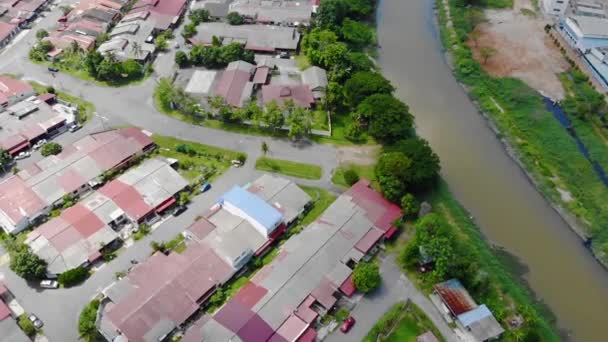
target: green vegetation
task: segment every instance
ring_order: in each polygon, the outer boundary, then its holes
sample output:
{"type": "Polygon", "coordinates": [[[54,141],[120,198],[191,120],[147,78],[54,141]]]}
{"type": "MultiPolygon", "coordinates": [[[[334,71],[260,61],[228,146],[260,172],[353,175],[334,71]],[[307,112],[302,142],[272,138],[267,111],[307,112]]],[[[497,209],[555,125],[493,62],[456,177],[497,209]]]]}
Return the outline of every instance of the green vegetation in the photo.
{"type": "Polygon", "coordinates": [[[78,326],[78,330],[81,338],[86,342],[96,342],[104,340],[97,328],[95,324],[97,312],[99,308],[100,304],[100,300],[94,299],[82,310],[79,317],[78,326]]]}
{"type": "MultiPolygon", "coordinates": [[[[30,50],[29,59],[36,63],[55,67],[64,72],[87,81],[103,86],[109,86],[114,87],[127,85],[139,82],[150,74],[150,70],[134,59],[128,59],[124,61],[120,61],[112,54],[103,55],[94,49],[87,52],[82,49],[75,41],[50,63],[47,59],[47,53],[54,49],[53,45],[48,41],[40,41],[30,50]]],[[[143,54],[142,48],[137,44],[133,46],[135,56],[143,54]]]]}
{"type": "Polygon", "coordinates": [[[245,18],[237,12],[231,12],[227,14],[226,18],[229,24],[232,25],[241,25],[245,23],[245,18]]]}
{"type": "Polygon", "coordinates": [[[401,265],[423,290],[429,292],[435,283],[457,277],[469,291],[475,300],[488,306],[499,322],[503,322],[514,314],[519,314],[525,319],[522,328],[507,331],[507,337],[511,340],[515,335],[524,336],[531,340],[553,341],[558,339],[552,324],[553,319],[540,302],[535,301],[531,292],[521,283],[515,280],[514,270],[507,269],[506,259],[488,245],[483,236],[468,214],[453,197],[445,183],[440,182],[438,187],[423,198],[432,204],[434,212],[418,220],[415,225],[416,229],[413,238],[400,250],[398,260],[401,265]],[[420,274],[415,271],[420,260],[420,246],[424,249],[426,254],[434,259],[434,266],[431,272],[420,274]]]}
{"type": "Polygon", "coordinates": [[[1,234],[0,237],[0,242],[9,254],[10,258],[10,269],[23,279],[28,280],[38,280],[44,278],[46,274],[47,263],[36,255],[24,242],[26,237],[26,233],[21,233],[16,236],[1,234]]]}
{"type": "Polygon", "coordinates": [[[72,104],[77,106],[78,111],[77,118],[76,118],[78,122],[83,123],[92,118],[93,114],[95,111],[95,107],[93,103],[86,101],[81,98],[62,91],[59,91],[52,87],[45,86],[41,84],[36,82],[31,81],[29,82],[38,94],[51,93],[55,94],[58,99],[72,104]]]}
{"type": "Polygon", "coordinates": [[[199,66],[203,66],[207,68],[220,68],[225,66],[231,62],[241,60],[248,62],[253,63],[254,59],[254,55],[252,51],[246,50],[242,44],[234,42],[227,45],[214,45],[210,46],[194,45],[190,51],[190,54],[188,60],[189,64],[199,66]]]}
{"type": "Polygon", "coordinates": [[[8,152],[4,149],[0,148],[0,170],[4,170],[7,166],[12,160],[13,159],[8,152]]]}
{"type": "Polygon", "coordinates": [[[37,331],[33,323],[29,319],[27,315],[28,314],[23,314],[18,317],[18,318],[17,322],[19,326],[26,335],[31,337],[35,336],[37,331]]]}
{"type": "Polygon", "coordinates": [[[381,284],[382,279],[379,270],[379,266],[374,262],[359,262],[356,266],[352,273],[353,277],[353,282],[357,290],[363,293],[369,293],[373,291],[378,288],[381,284]]]}
{"type": "Polygon", "coordinates": [[[427,331],[431,331],[440,341],[444,341],[443,337],[435,326],[420,308],[409,300],[407,303],[401,302],[394,304],[392,308],[387,311],[368,333],[363,341],[366,342],[374,342],[378,340],[393,342],[415,342],[417,336],[427,331]]]}
{"type": "Polygon", "coordinates": [[[317,180],[321,178],[322,170],[320,166],[296,162],[265,157],[262,157],[256,160],[256,169],[266,171],[277,173],[300,178],[317,180]]]}
{"type": "MultiPolygon", "coordinates": [[[[469,7],[461,0],[450,0],[449,4],[454,26],[453,30],[447,28],[446,10],[442,5],[438,6],[438,11],[442,41],[454,56],[455,76],[469,88],[471,96],[494,122],[510,145],[514,147],[518,157],[535,180],[538,188],[550,201],[557,204],[576,216],[586,235],[592,237],[592,250],[601,262],[608,263],[608,190],[600,181],[589,162],[578,149],[576,143],[546,109],[540,95],[517,78],[496,78],[487,74],[473,57],[465,42],[468,34],[479,21],[480,8],[476,6],[469,7]],[[568,193],[572,196],[562,196],[560,191],[568,193]]],[[[570,115],[577,132],[592,151],[592,156],[602,165],[606,165],[605,141],[600,141],[600,135],[583,120],[591,121],[600,120],[606,109],[605,103],[585,84],[585,78],[576,72],[571,72],[569,76],[561,75],[570,94],[564,102],[564,107],[570,115]],[[600,113],[595,116],[590,113],[600,113]]],[[[504,1],[488,2],[481,5],[507,5],[504,1]]]]}
{"type": "Polygon", "coordinates": [[[204,181],[210,181],[228,169],[232,160],[237,160],[247,156],[242,153],[219,148],[194,142],[181,140],[176,138],[166,136],[154,135],[153,140],[160,147],[154,152],[164,157],[177,159],[179,163],[179,170],[180,174],[190,181],[196,183],[204,181]]]}
{"type": "Polygon", "coordinates": [[[60,274],[58,278],[58,282],[64,287],[70,287],[81,283],[88,278],[90,274],[89,270],[84,267],[81,266],[71,269],[60,274]]]}
{"type": "Polygon", "coordinates": [[[326,190],[321,188],[301,185],[298,186],[307,193],[312,198],[313,202],[312,206],[304,216],[299,223],[300,226],[307,226],[313,222],[335,201],[336,197],[335,195],[326,190]]]}
{"type": "Polygon", "coordinates": [[[44,144],[41,149],[41,155],[45,157],[52,155],[56,155],[62,152],[62,146],[59,144],[55,142],[49,142],[45,144],[44,144]]]}
{"type": "Polygon", "coordinates": [[[146,236],[151,232],[151,227],[147,224],[141,224],[133,235],[133,239],[136,241],[143,239],[146,236]]]}
{"type": "MultiPolygon", "coordinates": [[[[332,183],[345,187],[350,187],[353,183],[348,181],[347,178],[346,173],[355,173],[358,178],[365,178],[369,180],[375,180],[374,165],[366,165],[350,164],[346,164],[348,165],[343,165],[336,168],[332,177],[332,183]]],[[[351,181],[355,179],[352,177],[351,181]]]]}

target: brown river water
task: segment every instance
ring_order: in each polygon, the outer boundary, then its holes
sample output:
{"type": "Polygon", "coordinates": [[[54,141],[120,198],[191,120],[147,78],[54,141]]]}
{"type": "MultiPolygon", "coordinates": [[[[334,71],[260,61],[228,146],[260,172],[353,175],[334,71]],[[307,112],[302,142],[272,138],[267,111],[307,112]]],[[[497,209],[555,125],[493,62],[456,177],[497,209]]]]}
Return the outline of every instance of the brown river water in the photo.
{"type": "Polygon", "coordinates": [[[597,342],[608,341],[608,274],[584,247],[581,241],[538,192],[515,162],[507,154],[505,149],[454,78],[445,61],[435,24],[432,0],[380,0],[377,23],[379,45],[379,61],[384,73],[398,89],[398,96],[408,104],[416,118],[417,132],[428,140],[441,159],[443,176],[453,193],[472,214],[489,241],[504,248],[526,266],[524,277],[538,297],[544,301],[557,317],[559,327],[567,331],[573,341],[597,342]]]}

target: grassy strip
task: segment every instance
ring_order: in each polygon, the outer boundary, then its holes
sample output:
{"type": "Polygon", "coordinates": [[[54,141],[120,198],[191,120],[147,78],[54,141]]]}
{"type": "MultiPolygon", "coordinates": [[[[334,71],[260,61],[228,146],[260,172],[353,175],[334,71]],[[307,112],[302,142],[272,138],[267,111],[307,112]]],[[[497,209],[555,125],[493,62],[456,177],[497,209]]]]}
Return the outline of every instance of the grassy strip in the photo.
{"type": "Polygon", "coordinates": [[[219,148],[194,142],[182,140],[172,137],[158,135],[154,135],[153,140],[159,147],[156,153],[164,157],[177,159],[179,162],[179,171],[185,178],[192,182],[198,181],[203,179],[208,180],[218,176],[229,168],[231,160],[239,159],[242,153],[219,148]]]}
{"type": "MultiPolygon", "coordinates": [[[[78,122],[83,123],[91,119],[95,111],[95,107],[93,103],[86,101],[81,98],[59,90],[55,89],[55,92],[58,99],[74,104],[78,107],[78,112],[79,112],[77,120],[78,122]]],[[[47,86],[41,84],[30,80],[30,84],[38,94],[42,94],[46,93],[47,86]]]]}
{"type": "Polygon", "coordinates": [[[507,259],[489,246],[479,229],[471,219],[469,214],[450,193],[447,185],[442,181],[434,192],[425,199],[432,204],[434,211],[444,217],[445,219],[455,231],[457,236],[463,240],[469,252],[473,255],[480,268],[487,272],[492,291],[486,291],[485,293],[475,294],[477,302],[487,304],[498,319],[505,319],[514,308],[520,313],[525,312],[531,312],[531,316],[537,317],[535,324],[535,329],[542,341],[555,341],[559,340],[552,324],[554,320],[548,309],[533,299],[533,295],[523,283],[515,280],[519,278],[514,269],[509,269],[507,259]]]}
{"type": "Polygon", "coordinates": [[[313,204],[311,208],[302,219],[299,224],[302,226],[306,226],[312,223],[336,200],[336,196],[330,192],[324,189],[316,187],[300,185],[298,186],[307,193],[314,200],[313,204]]]}
{"type": "Polygon", "coordinates": [[[363,342],[376,342],[379,335],[387,333],[395,324],[400,318],[407,306],[407,302],[398,302],[391,307],[374,325],[363,339],[363,342]]]}
{"type": "Polygon", "coordinates": [[[539,94],[520,80],[512,78],[495,78],[488,75],[474,59],[465,43],[468,33],[473,28],[470,19],[472,11],[480,11],[476,8],[458,6],[456,0],[449,3],[454,26],[453,32],[447,28],[445,10],[442,4],[438,5],[440,26],[442,39],[454,58],[455,74],[458,80],[468,86],[470,95],[478,104],[484,113],[491,118],[509,143],[515,150],[519,159],[534,179],[540,191],[552,202],[566,209],[578,218],[586,234],[593,237],[592,249],[600,261],[608,263],[608,195],[608,191],[600,181],[590,164],[578,149],[575,142],[546,109],[539,94]],[[569,191],[574,201],[561,196],[558,190],[569,191]],[[497,107],[496,102],[504,109],[504,113],[497,107]]]}
{"type": "Polygon", "coordinates": [[[256,160],[256,169],[264,171],[272,172],[305,179],[317,180],[321,178],[322,173],[322,169],[320,166],[309,164],[265,157],[261,157],[256,160]]]}
{"type": "Polygon", "coordinates": [[[141,77],[137,78],[127,78],[111,82],[107,81],[98,80],[91,76],[84,65],[84,61],[79,61],[73,64],[73,61],[55,62],[55,63],[48,61],[38,61],[30,59],[30,62],[48,67],[56,67],[59,71],[74,77],[99,86],[110,87],[119,87],[135,85],[143,83],[152,73],[152,69],[148,68],[144,71],[141,77]]]}

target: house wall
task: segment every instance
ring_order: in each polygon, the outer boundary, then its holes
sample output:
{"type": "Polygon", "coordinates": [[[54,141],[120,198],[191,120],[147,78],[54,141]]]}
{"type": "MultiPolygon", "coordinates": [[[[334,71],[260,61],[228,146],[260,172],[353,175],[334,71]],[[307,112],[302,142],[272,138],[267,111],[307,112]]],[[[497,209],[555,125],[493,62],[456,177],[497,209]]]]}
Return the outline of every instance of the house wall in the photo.
{"type": "Polygon", "coordinates": [[[543,8],[547,14],[553,15],[560,16],[564,15],[569,5],[570,0],[543,0],[543,8]]]}

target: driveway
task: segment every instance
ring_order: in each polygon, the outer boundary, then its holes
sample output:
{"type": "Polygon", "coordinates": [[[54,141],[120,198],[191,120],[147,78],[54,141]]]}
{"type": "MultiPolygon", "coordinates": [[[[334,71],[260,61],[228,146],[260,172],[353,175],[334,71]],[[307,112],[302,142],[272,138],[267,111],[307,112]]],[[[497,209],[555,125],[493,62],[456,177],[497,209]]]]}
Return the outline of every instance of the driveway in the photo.
{"type": "Polygon", "coordinates": [[[217,198],[235,184],[244,184],[252,180],[254,176],[251,169],[243,168],[232,168],[214,182],[212,188],[207,192],[194,198],[187,211],[177,217],[171,217],[164,222],[149,235],[125,250],[114,260],[104,265],[86,281],[82,285],[67,289],[47,290],[40,289],[34,284],[29,284],[9,270],[7,265],[0,267],[0,277],[7,284],[26,312],[33,312],[45,323],[44,332],[51,342],[78,341],[77,323],[80,312],[87,303],[104,288],[114,281],[116,272],[127,270],[131,265],[130,260],[143,260],[151,254],[150,241],[166,241],[171,239],[181,232],[193,222],[196,216],[202,213],[214,203],[217,198]]]}
{"type": "Polygon", "coordinates": [[[344,334],[337,329],[324,340],[330,342],[341,342],[362,341],[366,335],[380,317],[396,303],[402,301],[409,299],[421,308],[433,322],[443,335],[448,342],[460,342],[452,331],[447,325],[435,307],[426,296],[417,289],[414,285],[401,271],[395,263],[394,255],[390,254],[383,259],[380,270],[383,279],[381,287],[371,295],[364,296],[354,309],[352,310],[351,315],[356,319],[356,323],[348,333],[344,334]]]}

